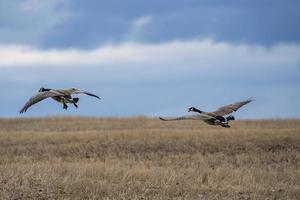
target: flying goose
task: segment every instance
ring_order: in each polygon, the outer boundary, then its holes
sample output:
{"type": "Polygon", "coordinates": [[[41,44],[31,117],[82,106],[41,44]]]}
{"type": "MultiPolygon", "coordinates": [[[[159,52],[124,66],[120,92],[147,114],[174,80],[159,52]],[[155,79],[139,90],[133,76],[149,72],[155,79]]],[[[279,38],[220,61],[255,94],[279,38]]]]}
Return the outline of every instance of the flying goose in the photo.
{"type": "Polygon", "coordinates": [[[26,112],[28,108],[37,103],[49,97],[50,97],[56,101],[63,104],[63,109],[67,109],[68,108],[67,103],[72,103],[77,109],[78,105],[76,104],[79,100],[79,98],[78,97],[72,98],[71,94],[84,94],[95,97],[99,99],[101,98],[93,94],[86,91],[75,88],[59,89],[52,89],[40,88],[37,94],[36,94],[30,98],[19,112],[22,113],[26,112]]]}
{"type": "Polygon", "coordinates": [[[228,122],[232,120],[235,120],[235,116],[229,115],[230,114],[235,111],[236,111],[241,107],[249,103],[255,99],[247,99],[249,100],[234,103],[224,106],[220,107],[220,108],[213,112],[205,112],[198,109],[194,107],[190,107],[187,112],[197,112],[200,114],[196,115],[187,115],[180,117],[176,117],[164,118],[160,117],[158,118],[165,121],[182,120],[201,120],[211,125],[219,125],[226,128],[230,128],[228,122]]]}

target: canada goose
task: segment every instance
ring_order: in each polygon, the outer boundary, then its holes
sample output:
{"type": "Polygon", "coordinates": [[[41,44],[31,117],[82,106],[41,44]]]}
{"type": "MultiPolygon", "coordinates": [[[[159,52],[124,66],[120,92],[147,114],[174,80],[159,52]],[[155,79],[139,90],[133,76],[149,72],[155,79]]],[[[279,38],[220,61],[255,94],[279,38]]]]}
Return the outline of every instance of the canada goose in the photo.
{"type": "Polygon", "coordinates": [[[249,103],[255,99],[247,99],[249,100],[238,102],[220,107],[220,108],[213,112],[205,112],[198,109],[194,107],[190,107],[187,112],[197,112],[200,114],[196,115],[187,115],[180,117],[168,118],[164,118],[160,117],[158,118],[165,121],[180,120],[201,120],[211,125],[219,125],[226,128],[230,128],[228,122],[232,120],[236,120],[234,116],[230,115],[232,112],[236,111],[241,107],[249,103]],[[226,115],[229,115],[230,116],[226,116],[226,115]]]}
{"type": "Polygon", "coordinates": [[[84,94],[95,97],[99,99],[101,98],[93,94],[86,91],[81,90],[76,88],[58,89],[52,89],[40,88],[37,94],[36,94],[30,98],[19,112],[22,113],[26,112],[29,107],[49,97],[50,97],[56,101],[63,104],[63,109],[67,109],[68,108],[67,103],[72,103],[76,108],[78,107],[76,103],[80,100],[79,99],[78,97],[72,98],[71,94],[84,94]]]}

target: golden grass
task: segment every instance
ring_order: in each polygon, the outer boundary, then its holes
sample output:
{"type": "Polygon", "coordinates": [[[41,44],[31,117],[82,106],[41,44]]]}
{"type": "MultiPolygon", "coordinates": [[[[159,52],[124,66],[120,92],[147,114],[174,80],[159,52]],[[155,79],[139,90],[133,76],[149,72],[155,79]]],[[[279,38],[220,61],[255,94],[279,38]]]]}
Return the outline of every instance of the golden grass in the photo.
{"type": "Polygon", "coordinates": [[[300,120],[264,120],[234,121],[230,129],[210,126],[196,121],[164,122],[143,117],[127,118],[92,118],[70,117],[49,117],[38,119],[0,119],[0,199],[300,199],[300,120]]]}

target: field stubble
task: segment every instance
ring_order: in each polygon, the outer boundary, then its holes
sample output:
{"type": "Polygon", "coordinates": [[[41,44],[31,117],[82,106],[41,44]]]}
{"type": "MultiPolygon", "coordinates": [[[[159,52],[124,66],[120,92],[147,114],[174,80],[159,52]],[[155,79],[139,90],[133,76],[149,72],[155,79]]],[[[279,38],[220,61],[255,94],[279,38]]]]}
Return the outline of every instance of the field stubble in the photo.
{"type": "Polygon", "coordinates": [[[144,117],[124,118],[45,117],[47,118],[5,119],[0,119],[0,193],[1,199],[300,199],[300,120],[260,120],[234,121],[230,129],[209,126],[201,122],[193,121],[165,122],[144,117]]]}

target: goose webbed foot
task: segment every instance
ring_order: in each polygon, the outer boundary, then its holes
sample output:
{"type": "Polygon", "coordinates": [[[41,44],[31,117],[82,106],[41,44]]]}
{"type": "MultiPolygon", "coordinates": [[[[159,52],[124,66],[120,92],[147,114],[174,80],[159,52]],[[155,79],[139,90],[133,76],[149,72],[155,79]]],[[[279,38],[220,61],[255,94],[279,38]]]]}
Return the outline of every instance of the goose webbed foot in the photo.
{"type": "Polygon", "coordinates": [[[63,109],[67,110],[68,107],[66,103],[63,103],[63,109]]]}

